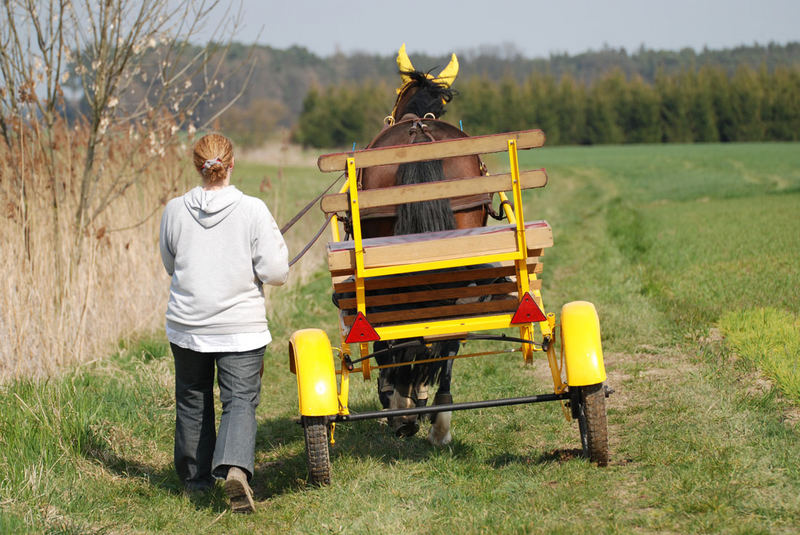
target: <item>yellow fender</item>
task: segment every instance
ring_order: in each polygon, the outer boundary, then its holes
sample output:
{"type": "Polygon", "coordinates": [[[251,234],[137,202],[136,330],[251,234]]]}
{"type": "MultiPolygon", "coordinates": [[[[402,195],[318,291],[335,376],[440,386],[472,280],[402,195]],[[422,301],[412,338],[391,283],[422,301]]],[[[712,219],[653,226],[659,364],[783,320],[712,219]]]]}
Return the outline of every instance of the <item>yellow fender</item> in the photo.
{"type": "Polygon", "coordinates": [[[575,301],[563,305],[561,313],[561,334],[568,386],[583,386],[592,385],[604,382],[606,378],[602,352],[599,319],[595,308],[592,303],[584,301],[575,301]]]}
{"type": "Polygon", "coordinates": [[[297,375],[299,406],[300,414],[304,416],[325,416],[336,415],[338,411],[337,385],[331,344],[325,332],[319,329],[304,329],[292,333],[289,344],[289,364],[291,372],[297,375]]]}

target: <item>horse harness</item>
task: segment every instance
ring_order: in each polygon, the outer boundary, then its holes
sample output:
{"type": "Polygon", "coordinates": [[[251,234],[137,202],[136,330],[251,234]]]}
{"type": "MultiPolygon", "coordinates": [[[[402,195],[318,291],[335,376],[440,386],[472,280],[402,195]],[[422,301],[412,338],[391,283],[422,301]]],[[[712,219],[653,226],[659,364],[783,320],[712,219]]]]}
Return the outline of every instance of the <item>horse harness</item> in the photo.
{"type": "MultiPolygon", "coordinates": [[[[436,120],[432,113],[421,118],[414,114],[408,113],[397,123],[389,116],[382,131],[366,146],[371,149],[388,129],[408,127],[408,144],[438,141],[426,121],[436,120]]],[[[479,194],[450,199],[453,212],[472,209],[482,205],[489,216],[497,220],[503,220],[502,203],[496,212],[493,208],[491,195],[479,194]]],[[[284,234],[345,175],[341,174],[327,188],[301,210],[280,230],[284,234]]],[[[332,213],[326,220],[314,236],[290,262],[290,266],[296,262],[313,246],[332,219],[332,213]]],[[[363,210],[362,218],[367,219],[377,217],[395,217],[395,206],[376,209],[363,210]]],[[[349,217],[341,215],[339,219],[343,224],[346,236],[352,236],[352,224],[349,217]]],[[[479,162],[481,176],[488,176],[488,169],[480,156],[476,156],[479,162]]],[[[362,170],[359,168],[357,180],[359,190],[363,190],[362,175],[362,170]]]]}

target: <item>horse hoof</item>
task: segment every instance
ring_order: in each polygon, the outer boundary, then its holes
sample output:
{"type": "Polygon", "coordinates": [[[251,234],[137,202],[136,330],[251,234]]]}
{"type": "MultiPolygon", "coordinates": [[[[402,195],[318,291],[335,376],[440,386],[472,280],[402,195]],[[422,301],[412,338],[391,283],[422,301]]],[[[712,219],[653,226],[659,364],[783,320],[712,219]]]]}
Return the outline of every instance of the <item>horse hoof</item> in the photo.
{"type": "Polygon", "coordinates": [[[398,422],[399,424],[395,429],[395,433],[397,437],[402,438],[408,438],[413,436],[419,431],[420,427],[419,422],[415,419],[414,421],[398,422]]]}
{"type": "MultiPolygon", "coordinates": [[[[397,437],[410,437],[416,434],[419,429],[419,422],[416,415],[410,415],[406,416],[400,416],[390,417],[392,427],[397,437]]],[[[395,391],[391,400],[391,409],[408,409],[414,407],[415,403],[410,397],[404,396],[395,391]]]]}
{"type": "Polygon", "coordinates": [[[452,442],[452,437],[450,432],[452,412],[447,411],[436,414],[432,425],[429,430],[428,437],[428,441],[435,446],[442,446],[452,442]]]}
{"type": "Polygon", "coordinates": [[[437,446],[444,446],[448,444],[452,441],[452,436],[449,431],[442,437],[437,437],[432,426],[428,435],[428,440],[432,445],[437,446]]]}

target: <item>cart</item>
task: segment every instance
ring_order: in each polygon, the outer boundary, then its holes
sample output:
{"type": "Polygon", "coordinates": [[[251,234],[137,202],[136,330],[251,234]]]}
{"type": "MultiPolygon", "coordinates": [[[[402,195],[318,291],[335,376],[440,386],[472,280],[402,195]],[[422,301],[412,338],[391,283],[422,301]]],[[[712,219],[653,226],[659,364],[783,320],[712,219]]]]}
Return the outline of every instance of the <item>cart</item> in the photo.
{"type": "MultiPolygon", "coordinates": [[[[603,360],[598,316],[591,302],[575,301],[562,305],[559,322],[554,313],[546,313],[541,293],[542,255],[553,243],[551,227],[544,221],[524,221],[522,191],[547,185],[545,169],[519,171],[518,150],[542,147],[545,135],[539,130],[522,131],[323,155],[317,163],[322,172],[345,171],[347,180],[339,193],[323,196],[320,206],[332,219],[332,240],[328,245],[328,262],[335,294],[345,297],[338,301],[341,343],[335,350],[324,330],[312,328],[294,331],[289,344],[289,368],[297,377],[300,421],[304,430],[310,483],[329,484],[331,479],[330,445],[337,424],[360,420],[550,401],[561,402],[567,420],[577,420],[583,454],[601,467],[609,462],[605,400],[610,391],[605,385],[606,375],[603,360]],[[499,339],[517,344],[525,364],[530,364],[537,353],[546,356],[553,382],[553,392],[517,397],[355,413],[347,406],[351,375],[360,373],[366,381],[381,366],[374,364],[369,344],[379,340],[422,339],[426,342],[446,338],[468,340],[499,329],[513,329],[512,335],[485,335],[482,339],[499,339]],[[498,195],[506,224],[469,229],[377,238],[362,238],[362,211],[396,204],[479,194],[498,195]],[[508,152],[510,172],[369,190],[358,190],[358,168],[500,152],[508,152]],[[489,284],[440,285],[440,289],[417,290],[422,284],[434,289],[439,281],[503,280],[489,284]],[[353,239],[342,239],[341,219],[346,219],[353,239]]],[[[462,358],[488,355],[483,352],[441,358],[462,358]]]]}

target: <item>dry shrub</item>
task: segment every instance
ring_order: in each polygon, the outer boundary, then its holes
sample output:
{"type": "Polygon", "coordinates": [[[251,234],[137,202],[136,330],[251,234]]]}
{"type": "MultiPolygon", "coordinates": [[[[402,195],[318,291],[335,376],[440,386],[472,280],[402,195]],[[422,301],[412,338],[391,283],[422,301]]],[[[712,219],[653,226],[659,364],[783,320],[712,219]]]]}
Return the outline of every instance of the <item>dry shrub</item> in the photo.
{"type": "Polygon", "coordinates": [[[42,131],[16,123],[13,150],[0,143],[0,265],[5,275],[0,282],[0,381],[13,377],[47,376],[69,365],[100,357],[112,349],[116,342],[137,332],[162,325],[169,281],[161,265],[157,242],[160,209],[169,198],[183,191],[188,183],[186,147],[168,139],[157,146],[143,144],[131,152],[130,136],[136,132],[118,133],[109,142],[109,157],[104,160],[101,176],[121,176],[133,169],[144,169],[138,179],[114,195],[109,204],[80,236],[76,236],[76,213],[79,200],[83,157],[87,144],[88,128],[58,123],[49,135],[50,144],[42,142],[42,131]],[[46,167],[51,161],[57,171],[54,175],[46,167]],[[51,158],[42,151],[52,146],[51,158]]]}

